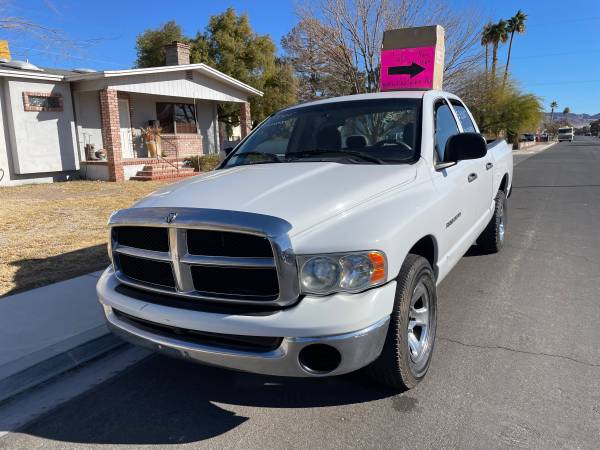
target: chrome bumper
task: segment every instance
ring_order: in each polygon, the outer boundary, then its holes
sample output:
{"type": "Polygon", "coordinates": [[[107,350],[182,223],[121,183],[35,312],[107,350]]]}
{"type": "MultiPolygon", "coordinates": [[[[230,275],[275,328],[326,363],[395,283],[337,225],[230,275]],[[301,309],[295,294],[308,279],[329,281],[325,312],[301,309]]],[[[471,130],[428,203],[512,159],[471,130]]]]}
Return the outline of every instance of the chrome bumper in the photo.
{"type": "Polygon", "coordinates": [[[134,344],[149,348],[163,354],[205,364],[256,373],[280,376],[303,377],[311,377],[338,375],[354,371],[369,364],[378,357],[382,350],[385,340],[389,323],[389,316],[363,329],[349,333],[316,337],[284,337],[282,343],[277,349],[267,352],[249,352],[202,345],[159,335],[136,327],[130,323],[122,320],[114,314],[111,307],[104,305],[107,323],[110,329],[125,340],[134,344]],[[341,356],[341,361],[337,368],[327,373],[316,373],[305,368],[299,361],[299,354],[302,349],[310,344],[324,344],[336,348],[341,356]]]}

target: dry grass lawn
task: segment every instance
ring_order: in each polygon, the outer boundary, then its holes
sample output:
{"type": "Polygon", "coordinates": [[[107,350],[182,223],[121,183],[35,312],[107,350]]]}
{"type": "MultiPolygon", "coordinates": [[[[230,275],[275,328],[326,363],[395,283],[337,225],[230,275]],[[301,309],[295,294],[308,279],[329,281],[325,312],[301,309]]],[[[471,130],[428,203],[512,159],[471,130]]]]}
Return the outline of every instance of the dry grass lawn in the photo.
{"type": "Polygon", "coordinates": [[[109,264],[106,250],[107,234],[106,223],[111,211],[129,206],[134,202],[169,182],[164,181],[148,182],[127,182],[117,183],[86,181],[72,181],[59,183],[0,188],[0,296],[44,285],[101,269],[109,264]]]}

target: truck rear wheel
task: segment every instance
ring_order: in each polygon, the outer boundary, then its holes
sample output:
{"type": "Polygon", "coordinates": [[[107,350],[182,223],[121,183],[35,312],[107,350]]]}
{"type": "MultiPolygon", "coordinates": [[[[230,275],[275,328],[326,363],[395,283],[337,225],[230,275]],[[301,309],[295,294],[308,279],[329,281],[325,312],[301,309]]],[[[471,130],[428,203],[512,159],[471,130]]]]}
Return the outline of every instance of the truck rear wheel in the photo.
{"type": "Polygon", "coordinates": [[[500,251],[504,245],[507,220],[507,198],[505,192],[500,189],[495,199],[495,204],[494,215],[485,229],[481,234],[477,240],[478,245],[484,253],[496,253],[500,251]]]}
{"type": "Polygon", "coordinates": [[[425,376],[430,364],[435,340],[437,317],[437,301],[435,280],[433,271],[428,261],[420,255],[409,254],[406,258],[396,280],[397,284],[393,311],[391,315],[390,322],[385,343],[381,355],[367,368],[368,372],[375,381],[396,389],[405,390],[415,387],[425,376]]]}

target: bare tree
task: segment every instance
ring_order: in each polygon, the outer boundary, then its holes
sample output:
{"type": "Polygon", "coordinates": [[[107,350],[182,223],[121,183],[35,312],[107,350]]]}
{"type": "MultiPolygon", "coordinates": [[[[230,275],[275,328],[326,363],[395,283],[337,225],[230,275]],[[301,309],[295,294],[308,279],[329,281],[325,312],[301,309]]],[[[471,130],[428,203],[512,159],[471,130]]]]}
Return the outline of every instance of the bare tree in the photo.
{"type": "Polygon", "coordinates": [[[462,74],[480,64],[481,50],[477,45],[480,39],[481,15],[476,12],[462,13],[452,9],[442,0],[313,0],[306,5],[297,7],[299,22],[283,40],[282,44],[293,64],[301,81],[300,97],[305,98],[377,91],[379,87],[379,71],[381,43],[384,30],[435,24],[441,24],[446,30],[446,50],[445,77],[447,84],[451,85],[462,74]]]}
{"type": "MultiPolygon", "coordinates": [[[[32,51],[39,51],[52,54],[64,58],[77,58],[74,53],[79,53],[83,48],[97,43],[103,39],[72,40],[66,33],[59,29],[46,26],[26,17],[14,14],[11,2],[7,0],[0,0],[0,32],[4,39],[8,38],[12,44],[17,44],[17,46],[10,45],[14,48],[18,48],[20,42],[27,46],[19,48],[32,51]],[[32,46],[39,47],[33,50],[32,46]],[[53,50],[50,52],[45,50],[53,50]]],[[[55,6],[49,1],[45,1],[46,7],[55,12],[57,11],[55,6]]]]}

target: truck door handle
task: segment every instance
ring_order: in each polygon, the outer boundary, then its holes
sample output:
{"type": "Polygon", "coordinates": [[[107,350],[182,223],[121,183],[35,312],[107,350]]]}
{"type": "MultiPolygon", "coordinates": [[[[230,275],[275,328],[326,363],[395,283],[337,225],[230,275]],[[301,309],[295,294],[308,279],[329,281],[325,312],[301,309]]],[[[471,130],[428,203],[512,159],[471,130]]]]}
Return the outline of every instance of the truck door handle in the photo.
{"type": "Polygon", "coordinates": [[[468,182],[470,183],[477,179],[478,175],[476,173],[472,173],[468,175],[468,182]]]}
{"type": "Polygon", "coordinates": [[[490,170],[493,166],[493,163],[492,162],[488,162],[487,164],[486,162],[486,170],[490,170]]]}

